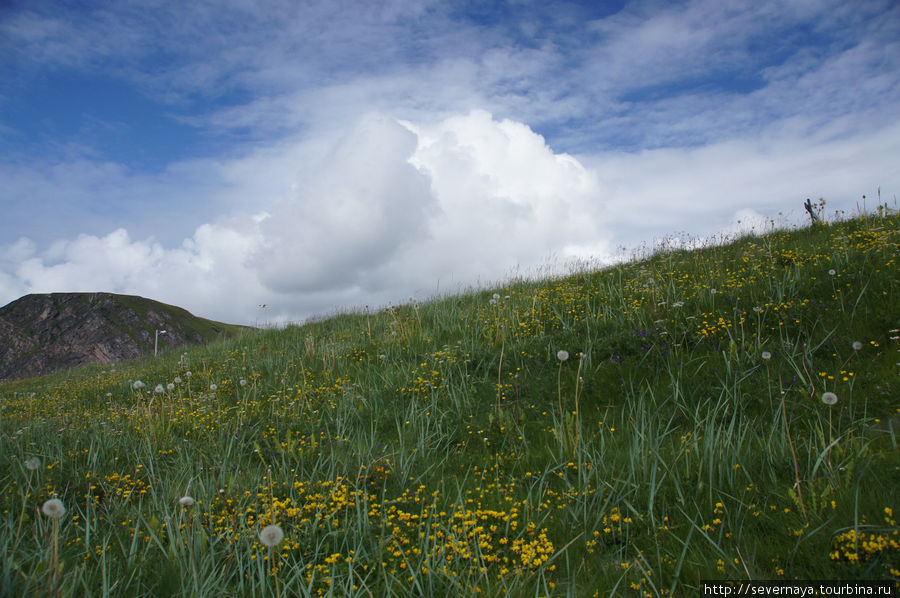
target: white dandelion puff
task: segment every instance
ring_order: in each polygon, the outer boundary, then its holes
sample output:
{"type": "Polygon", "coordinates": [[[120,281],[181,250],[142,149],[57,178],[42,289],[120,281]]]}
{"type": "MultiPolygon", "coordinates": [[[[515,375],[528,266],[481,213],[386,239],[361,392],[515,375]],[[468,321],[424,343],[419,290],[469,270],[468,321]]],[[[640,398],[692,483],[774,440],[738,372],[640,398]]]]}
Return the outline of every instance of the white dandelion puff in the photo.
{"type": "Polygon", "coordinates": [[[191,496],[185,495],[179,499],[179,504],[184,507],[189,508],[194,505],[195,501],[191,496]]]}
{"type": "Polygon", "coordinates": [[[165,389],[162,384],[157,384],[154,389],[154,393],[159,394],[164,393],[165,389]]]}
{"type": "Polygon", "coordinates": [[[42,508],[42,512],[47,516],[53,518],[59,518],[64,514],[66,509],[61,500],[57,498],[52,498],[43,503],[42,508]]]}
{"type": "Polygon", "coordinates": [[[140,380],[136,380],[133,384],[133,389],[138,390],[142,390],[145,386],[145,384],[140,380]]]}
{"type": "Polygon", "coordinates": [[[863,343],[859,341],[854,341],[852,344],[852,348],[856,351],[860,351],[863,347],[863,343]]]}
{"type": "Polygon", "coordinates": [[[562,362],[566,361],[569,357],[569,353],[568,352],[564,350],[560,350],[557,354],[557,359],[562,362]]]}
{"type": "Polygon", "coordinates": [[[838,402],[838,398],[836,394],[832,392],[826,392],[822,395],[821,399],[824,404],[831,406],[838,402]]]}
{"type": "Polygon", "coordinates": [[[26,468],[31,471],[34,471],[40,468],[40,459],[34,456],[25,460],[24,464],[26,468]]]}
{"type": "Polygon", "coordinates": [[[260,541],[267,547],[273,547],[279,544],[283,540],[284,536],[282,528],[277,525],[269,525],[262,529],[259,534],[260,541]]]}
{"type": "Polygon", "coordinates": [[[761,354],[762,359],[765,360],[770,360],[772,356],[772,354],[768,351],[763,351],[761,354]]]}

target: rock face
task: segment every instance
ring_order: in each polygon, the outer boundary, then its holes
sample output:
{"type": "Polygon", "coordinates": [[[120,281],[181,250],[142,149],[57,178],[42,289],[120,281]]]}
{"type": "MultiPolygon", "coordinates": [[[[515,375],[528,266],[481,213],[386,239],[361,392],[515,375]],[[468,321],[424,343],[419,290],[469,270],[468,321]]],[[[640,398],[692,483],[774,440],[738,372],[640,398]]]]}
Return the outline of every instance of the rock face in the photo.
{"type": "Polygon", "coordinates": [[[183,309],[140,297],[107,293],[54,293],[26,295],[0,309],[0,380],[39,376],[61,369],[94,362],[104,363],[132,358],[153,352],[156,330],[167,331],[158,337],[159,350],[193,344],[199,344],[247,329],[196,317],[183,309]]]}

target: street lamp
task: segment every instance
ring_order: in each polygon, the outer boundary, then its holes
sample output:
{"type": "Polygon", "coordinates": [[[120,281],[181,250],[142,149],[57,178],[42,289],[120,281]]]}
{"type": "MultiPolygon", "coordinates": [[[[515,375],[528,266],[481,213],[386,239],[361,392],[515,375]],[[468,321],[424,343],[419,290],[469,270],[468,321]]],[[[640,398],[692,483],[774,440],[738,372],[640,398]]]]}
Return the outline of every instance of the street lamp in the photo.
{"type": "Polygon", "coordinates": [[[162,330],[156,329],[154,345],[154,356],[158,355],[157,354],[158,348],[158,339],[160,334],[166,334],[167,330],[162,330]]]}

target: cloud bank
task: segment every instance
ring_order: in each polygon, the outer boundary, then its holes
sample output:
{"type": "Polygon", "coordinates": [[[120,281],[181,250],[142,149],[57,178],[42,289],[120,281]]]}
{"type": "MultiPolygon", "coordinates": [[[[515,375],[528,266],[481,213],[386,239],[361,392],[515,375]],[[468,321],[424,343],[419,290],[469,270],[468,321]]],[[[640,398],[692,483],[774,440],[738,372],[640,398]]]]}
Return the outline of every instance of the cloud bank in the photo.
{"type": "Polygon", "coordinates": [[[218,319],[247,323],[259,318],[258,304],[272,306],[264,315],[275,320],[294,320],[342,306],[381,305],[415,295],[424,298],[438,291],[442,280],[446,290],[505,278],[514,264],[525,268],[539,265],[555,252],[574,254],[605,249],[600,186],[595,176],[572,156],[553,152],[542,137],[523,124],[506,120],[498,121],[482,110],[418,126],[379,114],[368,115],[338,137],[317,159],[295,167],[298,173],[289,193],[264,203],[256,214],[240,213],[200,227],[177,248],[167,249],[154,239],[133,239],[123,227],[104,236],[84,235],[56,242],[42,253],[25,238],[2,248],[3,302],[28,292],[108,290],[141,294],[177,304],[218,319]]]}

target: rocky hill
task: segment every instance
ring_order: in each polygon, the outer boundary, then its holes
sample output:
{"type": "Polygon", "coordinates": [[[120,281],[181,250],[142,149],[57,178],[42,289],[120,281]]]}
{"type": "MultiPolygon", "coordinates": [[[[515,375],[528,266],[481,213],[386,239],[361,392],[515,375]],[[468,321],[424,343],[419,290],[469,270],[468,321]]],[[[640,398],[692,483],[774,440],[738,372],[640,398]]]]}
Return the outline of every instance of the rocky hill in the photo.
{"type": "Polygon", "coordinates": [[[53,293],[27,295],[0,308],[0,380],[24,378],[43,375],[57,370],[94,362],[104,363],[132,358],[153,352],[158,329],[158,350],[193,344],[199,344],[238,332],[247,328],[212,321],[194,316],[184,309],[136,296],[107,293],[53,293]]]}

